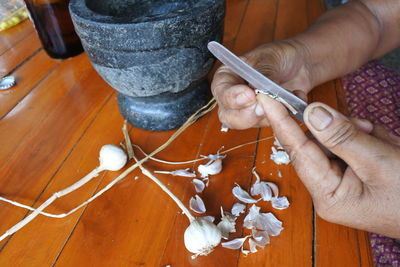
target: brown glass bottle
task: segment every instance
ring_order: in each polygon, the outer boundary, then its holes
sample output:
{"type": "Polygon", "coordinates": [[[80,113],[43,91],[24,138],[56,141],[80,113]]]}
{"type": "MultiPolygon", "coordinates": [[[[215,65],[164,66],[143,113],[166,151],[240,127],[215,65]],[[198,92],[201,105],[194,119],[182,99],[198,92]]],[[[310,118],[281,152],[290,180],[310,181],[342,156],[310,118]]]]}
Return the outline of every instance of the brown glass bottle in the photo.
{"type": "Polygon", "coordinates": [[[30,15],[40,39],[43,47],[50,57],[55,58],[65,58],[72,57],[81,53],[83,49],[79,39],[74,29],[68,8],[69,0],[25,0],[25,2],[29,11],[30,15]]]}

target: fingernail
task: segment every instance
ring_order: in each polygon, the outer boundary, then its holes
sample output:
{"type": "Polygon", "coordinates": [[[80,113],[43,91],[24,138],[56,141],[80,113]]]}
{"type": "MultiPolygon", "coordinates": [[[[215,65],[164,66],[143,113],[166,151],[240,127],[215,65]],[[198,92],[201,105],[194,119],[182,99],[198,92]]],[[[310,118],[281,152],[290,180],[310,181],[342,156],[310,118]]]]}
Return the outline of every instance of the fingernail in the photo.
{"type": "Polygon", "coordinates": [[[366,132],[369,133],[373,130],[373,124],[369,121],[365,119],[358,119],[356,122],[359,128],[362,128],[360,129],[366,132]]]}
{"type": "Polygon", "coordinates": [[[255,114],[258,116],[263,116],[264,114],[264,110],[261,105],[261,104],[258,103],[255,108],[255,114]]]}
{"type": "Polygon", "coordinates": [[[311,124],[315,129],[319,130],[323,130],[327,128],[332,121],[333,117],[329,111],[322,107],[315,107],[310,111],[309,116],[309,120],[311,124]]]}
{"type": "Polygon", "coordinates": [[[250,99],[249,98],[247,95],[248,94],[242,93],[241,93],[235,97],[237,98],[235,99],[237,104],[239,105],[243,105],[249,102],[250,99]]]}

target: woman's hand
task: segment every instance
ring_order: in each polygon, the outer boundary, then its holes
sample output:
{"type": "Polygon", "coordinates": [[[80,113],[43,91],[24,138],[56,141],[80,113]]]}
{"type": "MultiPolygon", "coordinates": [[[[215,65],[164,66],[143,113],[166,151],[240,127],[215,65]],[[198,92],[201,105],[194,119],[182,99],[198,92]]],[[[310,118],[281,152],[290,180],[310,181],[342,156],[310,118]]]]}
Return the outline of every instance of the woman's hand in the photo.
{"type": "MultiPolygon", "coordinates": [[[[294,40],[285,40],[264,45],[257,48],[243,56],[244,60],[259,71],[287,89],[293,92],[306,101],[306,94],[311,90],[313,84],[306,61],[307,57],[307,50],[302,44],[294,40]]],[[[221,66],[216,72],[211,87],[214,95],[219,105],[219,117],[221,122],[230,128],[241,129],[264,126],[268,125],[268,121],[264,115],[264,111],[258,102],[253,89],[242,79],[231,71],[228,66],[221,66]]]]}
{"type": "Polygon", "coordinates": [[[289,115],[286,109],[279,103],[265,96],[261,95],[258,97],[273,128],[275,134],[290,156],[292,163],[300,178],[311,194],[317,214],[328,221],[396,238],[400,238],[400,138],[391,135],[381,127],[373,125],[367,121],[361,120],[350,120],[339,112],[322,103],[313,103],[308,106],[304,115],[305,123],[316,139],[323,145],[342,160],[330,160],[319,146],[309,139],[294,120],[289,115]]]}

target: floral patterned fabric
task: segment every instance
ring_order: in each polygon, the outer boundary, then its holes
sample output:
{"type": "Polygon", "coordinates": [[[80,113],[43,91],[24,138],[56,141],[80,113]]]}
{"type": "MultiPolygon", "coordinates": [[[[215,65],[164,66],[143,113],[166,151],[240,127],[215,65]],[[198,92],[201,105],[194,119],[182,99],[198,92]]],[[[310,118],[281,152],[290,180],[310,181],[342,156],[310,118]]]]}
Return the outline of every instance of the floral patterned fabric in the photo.
{"type": "Polygon", "coordinates": [[[400,73],[397,72],[381,64],[376,61],[372,61],[357,71],[344,77],[343,82],[346,94],[346,99],[351,116],[368,120],[376,124],[384,126],[393,133],[400,136],[400,73]]]}
{"type": "MultiPolygon", "coordinates": [[[[383,125],[394,134],[400,136],[400,72],[395,71],[376,61],[372,61],[367,64],[355,72],[346,76],[342,80],[345,90],[346,100],[349,108],[350,116],[369,120],[375,124],[383,125]]],[[[374,261],[376,266],[381,267],[400,267],[400,240],[392,239],[376,234],[370,233],[370,239],[374,261]]]]}

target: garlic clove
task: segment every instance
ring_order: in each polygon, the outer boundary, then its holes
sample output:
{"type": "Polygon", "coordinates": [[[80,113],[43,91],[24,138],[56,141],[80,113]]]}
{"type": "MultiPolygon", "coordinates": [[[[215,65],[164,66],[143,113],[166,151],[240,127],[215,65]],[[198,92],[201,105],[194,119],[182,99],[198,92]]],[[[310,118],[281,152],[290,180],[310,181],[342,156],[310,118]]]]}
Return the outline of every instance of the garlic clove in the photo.
{"type": "Polygon", "coordinates": [[[193,179],[192,182],[194,186],[197,193],[201,193],[205,188],[205,184],[202,180],[198,179],[193,179]]]}
{"type": "Polygon", "coordinates": [[[231,212],[234,216],[238,216],[242,213],[244,213],[246,206],[244,204],[240,203],[235,203],[232,207],[231,212]]]}
{"type": "Polygon", "coordinates": [[[272,198],[272,199],[271,203],[273,208],[280,210],[282,210],[288,208],[290,204],[288,200],[285,196],[281,197],[276,197],[272,198]]]}
{"type": "Polygon", "coordinates": [[[249,194],[245,191],[237,184],[232,190],[233,195],[238,199],[243,202],[246,203],[256,203],[258,200],[253,199],[249,194]]]}
{"type": "Polygon", "coordinates": [[[210,175],[214,175],[220,173],[222,169],[222,160],[220,159],[216,159],[218,160],[210,160],[207,164],[203,165],[202,164],[198,166],[198,171],[201,175],[202,178],[208,177],[210,175]]]}
{"type": "Polygon", "coordinates": [[[118,146],[110,144],[106,144],[108,145],[103,145],[101,149],[99,154],[100,168],[104,170],[115,171],[117,171],[124,167],[127,162],[127,156],[125,152],[118,146]]]}
{"type": "Polygon", "coordinates": [[[185,231],[184,236],[184,244],[188,251],[195,253],[194,257],[201,255],[207,255],[214,250],[215,247],[220,243],[221,239],[221,233],[215,224],[201,218],[196,218],[198,219],[193,220],[189,226],[185,231]]]}
{"type": "Polygon", "coordinates": [[[206,212],[206,209],[203,200],[197,195],[196,194],[194,198],[193,196],[190,200],[190,209],[196,212],[197,213],[201,214],[206,212]]]}

